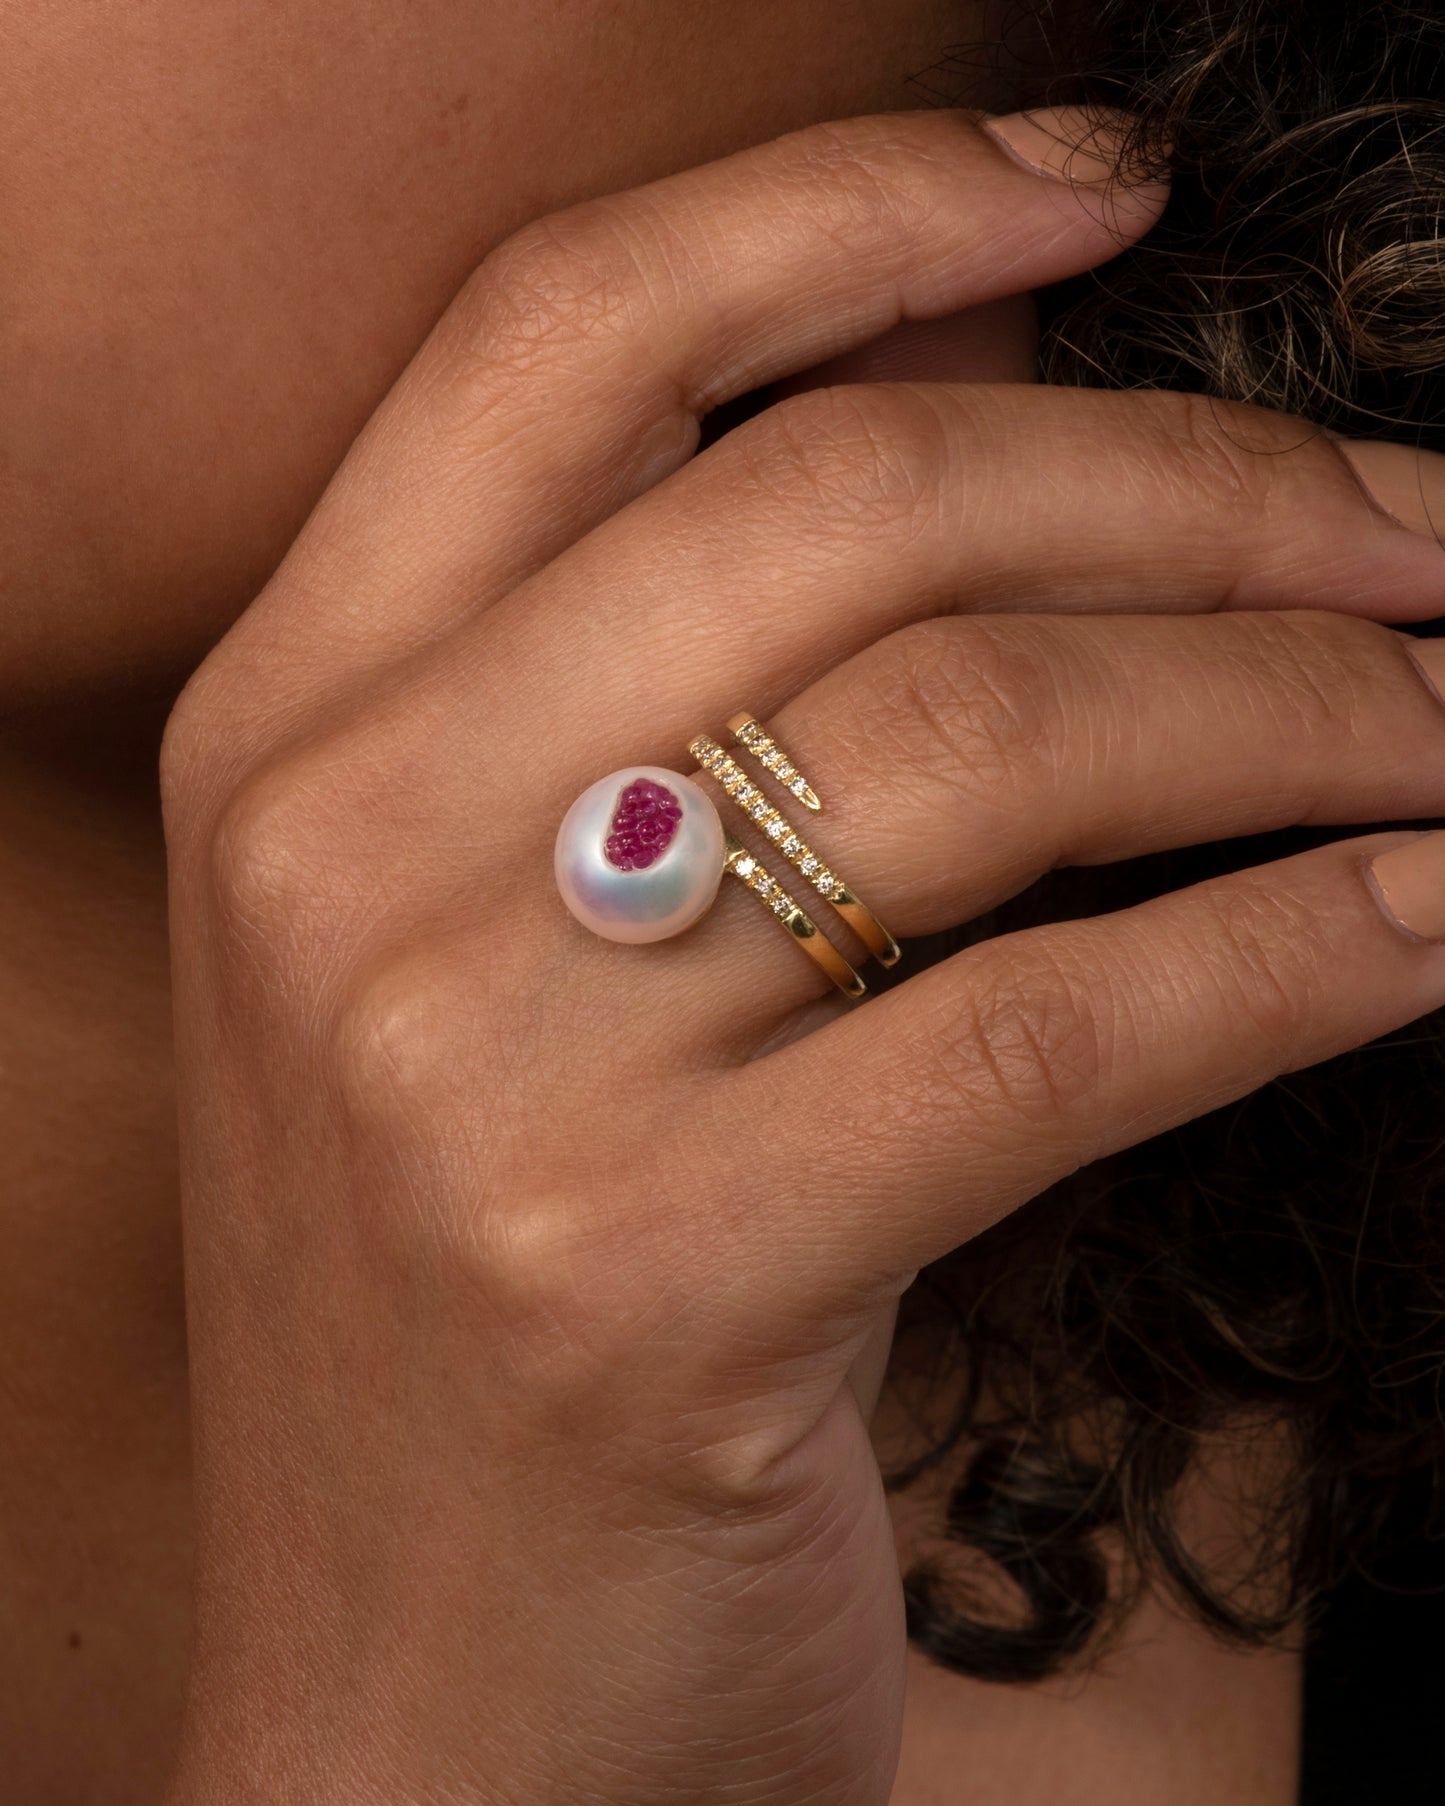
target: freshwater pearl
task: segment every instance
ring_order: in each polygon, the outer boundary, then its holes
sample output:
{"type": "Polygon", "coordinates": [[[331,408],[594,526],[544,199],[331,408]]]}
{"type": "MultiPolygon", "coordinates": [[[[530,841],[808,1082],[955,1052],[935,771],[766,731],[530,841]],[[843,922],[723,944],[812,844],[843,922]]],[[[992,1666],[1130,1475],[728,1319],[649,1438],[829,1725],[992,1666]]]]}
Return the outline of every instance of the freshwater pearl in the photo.
{"type": "Polygon", "coordinates": [[[634,767],[617,771],[587,788],[570,808],[557,834],[554,857],[555,876],[563,901],[574,916],[597,935],[619,942],[642,943],[669,938],[694,924],[713,904],[725,866],[724,830],[711,799],[690,779],[663,768],[634,767]]]}

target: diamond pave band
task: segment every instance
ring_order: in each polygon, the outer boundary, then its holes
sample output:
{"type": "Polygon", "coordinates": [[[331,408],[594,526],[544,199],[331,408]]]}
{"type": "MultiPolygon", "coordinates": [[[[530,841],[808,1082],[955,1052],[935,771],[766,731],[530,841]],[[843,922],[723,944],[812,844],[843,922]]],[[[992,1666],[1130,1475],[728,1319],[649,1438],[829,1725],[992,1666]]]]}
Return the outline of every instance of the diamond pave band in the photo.
{"type": "MultiPolygon", "coordinates": [[[[845,882],[800,835],[782,812],[771,804],[743,767],[710,736],[698,735],[691,743],[688,751],[762,833],[854,931],[883,966],[892,967],[901,956],[901,949],[886,928],[845,882]]],[[[734,715],[728,726],[738,741],[788,791],[814,810],[822,808],[818,797],[759,722],[749,714],[734,715]]]]}

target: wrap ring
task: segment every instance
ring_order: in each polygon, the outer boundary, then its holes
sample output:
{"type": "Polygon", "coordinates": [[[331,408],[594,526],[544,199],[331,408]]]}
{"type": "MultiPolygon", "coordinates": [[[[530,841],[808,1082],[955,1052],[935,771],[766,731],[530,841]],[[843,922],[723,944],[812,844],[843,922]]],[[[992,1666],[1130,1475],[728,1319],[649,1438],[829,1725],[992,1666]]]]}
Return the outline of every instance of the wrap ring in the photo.
{"type": "MultiPolygon", "coordinates": [[[[708,735],[698,735],[688,749],[702,770],[689,776],[656,766],[627,767],[595,782],[576,799],[559,828],[554,849],[554,869],[559,892],[570,913],[597,935],[620,942],[645,943],[672,937],[695,925],[712,908],[725,872],[739,879],[840,990],[854,999],[867,993],[862,977],[757,854],[726,829],[709,792],[697,779],[705,773],[743,813],[745,818],[854,931],[881,964],[892,966],[901,955],[895,940],[845,882],[799,834],[744,768],[708,735]]],[[[810,812],[822,809],[819,797],[758,720],[739,713],[727,725],[740,750],[757,761],[765,776],[810,812]]]]}

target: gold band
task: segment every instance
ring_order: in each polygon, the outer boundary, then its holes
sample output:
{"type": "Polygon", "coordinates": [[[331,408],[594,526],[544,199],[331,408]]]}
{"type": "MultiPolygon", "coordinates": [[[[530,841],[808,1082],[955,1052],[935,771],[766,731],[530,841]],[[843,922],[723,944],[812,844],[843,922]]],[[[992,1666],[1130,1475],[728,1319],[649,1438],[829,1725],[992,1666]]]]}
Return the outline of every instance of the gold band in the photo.
{"type": "MultiPolygon", "coordinates": [[[[712,776],[765,835],[862,940],[880,964],[891,968],[902,955],[896,940],[842,878],[821,859],[751,781],[743,768],[710,737],[700,735],[691,742],[689,753],[712,776]]],[[[739,740],[792,792],[815,809],[820,807],[817,797],[751,716],[739,715],[729,724],[739,740]],[[772,753],[779,754],[774,763],[768,763],[772,753]]]]}
{"type": "Polygon", "coordinates": [[[765,903],[783,926],[837,987],[850,997],[860,998],[866,994],[865,982],[816,924],[747,848],[725,831],[726,867],[765,903]]]}

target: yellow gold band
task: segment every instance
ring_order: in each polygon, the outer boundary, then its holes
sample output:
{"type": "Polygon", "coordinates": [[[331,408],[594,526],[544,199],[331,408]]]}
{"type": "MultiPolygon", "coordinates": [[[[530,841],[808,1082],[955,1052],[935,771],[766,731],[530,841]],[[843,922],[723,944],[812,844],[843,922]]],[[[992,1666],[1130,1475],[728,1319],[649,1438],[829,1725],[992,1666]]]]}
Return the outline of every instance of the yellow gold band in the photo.
{"type": "MultiPolygon", "coordinates": [[[[901,956],[900,945],[836,871],[832,870],[750,780],[747,772],[710,737],[699,735],[691,743],[689,752],[811,885],[833,907],[885,968],[895,965],[901,956]]],[[[758,731],[751,739],[741,726],[733,729],[739,740],[803,802],[812,797],[811,808],[821,807],[815,795],[751,716],[736,716],[732,723],[745,724],[758,731]],[[780,754],[774,766],[767,763],[770,751],[780,754]],[[793,772],[791,781],[783,773],[793,772]]]]}
{"type": "Polygon", "coordinates": [[[866,995],[866,982],[818,928],[816,924],[747,848],[725,831],[726,868],[765,903],[784,928],[810,956],[836,986],[853,999],[866,995]]]}

